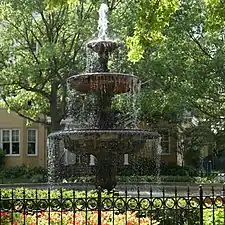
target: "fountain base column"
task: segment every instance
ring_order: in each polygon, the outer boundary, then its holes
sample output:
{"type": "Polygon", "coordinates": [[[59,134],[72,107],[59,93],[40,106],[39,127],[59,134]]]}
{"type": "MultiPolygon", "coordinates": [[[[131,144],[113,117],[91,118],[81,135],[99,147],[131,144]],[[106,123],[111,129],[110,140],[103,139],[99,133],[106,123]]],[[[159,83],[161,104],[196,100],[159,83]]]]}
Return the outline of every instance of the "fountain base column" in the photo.
{"type": "Polygon", "coordinates": [[[95,168],[96,176],[96,181],[95,183],[96,187],[101,187],[102,189],[106,189],[109,191],[111,191],[116,185],[117,184],[116,179],[116,167],[115,160],[114,160],[116,156],[111,154],[104,154],[104,156],[97,156],[96,158],[97,160],[95,168]]]}

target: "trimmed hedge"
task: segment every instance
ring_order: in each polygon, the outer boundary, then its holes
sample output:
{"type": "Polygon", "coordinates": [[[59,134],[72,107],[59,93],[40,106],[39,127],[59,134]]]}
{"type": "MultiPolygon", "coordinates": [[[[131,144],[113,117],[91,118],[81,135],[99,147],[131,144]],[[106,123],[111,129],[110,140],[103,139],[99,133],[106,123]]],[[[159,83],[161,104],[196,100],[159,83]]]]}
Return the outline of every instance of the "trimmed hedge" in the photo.
{"type": "Polygon", "coordinates": [[[151,176],[156,176],[160,171],[160,175],[165,176],[188,176],[192,177],[194,176],[198,176],[199,172],[196,168],[189,166],[181,166],[174,164],[169,164],[169,166],[166,162],[162,161],[160,163],[160,168],[157,167],[156,162],[156,161],[150,158],[140,157],[129,165],[125,166],[120,166],[117,170],[118,177],[119,176],[146,176],[144,175],[151,176]]]}

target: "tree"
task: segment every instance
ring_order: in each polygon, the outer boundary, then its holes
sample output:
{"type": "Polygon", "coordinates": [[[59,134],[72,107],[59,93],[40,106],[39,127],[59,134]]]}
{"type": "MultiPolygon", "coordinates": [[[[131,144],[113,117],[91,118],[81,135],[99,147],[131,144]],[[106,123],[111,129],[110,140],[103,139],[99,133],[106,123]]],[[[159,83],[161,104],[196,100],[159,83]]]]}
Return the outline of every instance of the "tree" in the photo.
{"type": "MultiPolygon", "coordinates": [[[[149,63],[149,67],[145,67],[145,71],[143,78],[146,82],[144,86],[144,93],[142,101],[143,116],[151,122],[155,114],[162,116],[172,114],[176,120],[186,108],[191,111],[200,119],[199,128],[195,128],[195,132],[191,139],[187,142],[184,150],[185,154],[190,161],[192,155],[191,150],[194,150],[195,154],[200,156],[200,147],[194,149],[198,144],[203,145],[202,140],[213,145],[216,143],[216,138],[209,140],[200,129],[203,128],[205,132],[207,126],[207,133],[213,136],[212,130],[221,134],[224,128],[225,109],[224,86],[224,22],[223,18],[224,6],[221,7],[221,1],[197,1],[182,1],[179,8],[171,18],[170,22],[170,26],[166,27],[163,32],[165,39],[161,44],[154,49],[150,43],[145,43],[145,53],[143,58],[139,63],[146,66],[145,61],[149,63]]],[[[214,151],[219,151],[219,145],[214,151]]],[[[224,144],[220,142],[220,147],[224,144]]]]}
{"type": "Polygon", "coordinates": [[[0,3],[1,25],[1,48],[1,78],[0,85],[2,88],[2,97],[8,108],[16,112],[20,115],[34,122],[40,122],[46,124],[46,116],[51,116],[51,131],[58,130],[61,119],[65,116],[66,110],[66,99],[67,95],[66,80],[72,73],[76,73],[84,68],[83,54],[84,54],[82,47],[87,38],[92,32],[92,22],[96,19],[96,15],[91,11],[96,10],[95,5],[90,2],[86,3],[82,1],[78,1],[74,4],[68,5],[66,4],[57,6],[52,10],[48,11],[45,2],[41,0],[30,0],[28,1],[5,1],[0,3]],[[39,116],[44,114],[44,119],[39,116]]]}
{"type": "Polygon", "coordinates": [[[146,45],[149,46],[156,46],[161,44],[165,37],[163,34],[163,31],[169,24],[171,16],[174,14],[179,7],[180,1],[178,0],[173,0],[169,1],[165,0],[155,0],[151,1],[145,0],[141,0],[136,3],[136,12],[133,32],[127,39],[127,43],[130,50],[128,55],[130,60],[134,62],[138,62],[144,55],[146,45]]]}
{"type": "Polygon", "coordinates": [[[224,116],[224,91],[224,39],[223,34],[224,26],[221,22],[219,28],[217,23],[217,29],[209,29],[208,9],[210,6],[199,0],[200,1],[182,1],[179,8],[170,20],[170,26],[166,27],[163,31],[165,38],[161,45],[154,48],[150,42],[144,44],[145,52],[143,59],[139,62],[146,71],[143,79],[147,81],[144,89],[145,93],[143,103],[145,114],[149,112],[147,106],[152,105],[155,110],[160,112],[181,111],[185,108],[193,110],[204,118],[210,118],[216,121],[221,120],[224,116]],[[149,64],[146,69],[147,62],[149,64]]]}
{"type": "MultiPolygon", "coordinates": [[[[17,1],[9,0],[0,3],[1,19],[1,39],[0,44],[1,56],[0,60],[1,70],[1,78],[0,85],[2,89],[1,95],[8,108],[16,112],[20,115],[34,122],[40,122],[48,125],[45,119],[48,115],[51,119],[51,131],[58,130],[61,119],[65,117],[66,111],[66,99],[67,95],[66,86],[66,79],[73,73],[77,73],[85,68],[84,57],[85,52],[82,48],[84,44],[92,35],[96,27],[97,13],[100,1],[49,1],[39,0],[17,1]],[[39,116],[44,114],[44,119],[39,116]]],[[[148,19],[145,28],[152,23],[152,28],[151,33],[159,33],[166,24],[162,21],[168,21],[168,19],[175,9],[176,1],[168,4],[164,1],[160,2],[154,1],[149,5],[146,0],[138,1],[131,0],[125,2],[119,0],[115,1],[107,1],[109,8],[111,27],[116,34],[120,33],[121,40],[125,42],[126,36],[139,35],[139,38],[142,33],[136,31],[144,29],[140,20],[148,19]],[[151,13],[148,10],[144,12],[146,7],[150,7],[149,10],[154,9],[151,13]],[[123,24],[126,27],[121,26],[121,17],[123,24]],[[151,21],[151,16],[156,19],[151,21]]],[[[125,61],[127,57],[122,62],[127,69],[133,66],[130,63],[126,64],[125,61]]],[[[136,47],[129,44],[130,50],[136,47]]],[[[131,39],[127,43],[132,43],[131,39]]]]}

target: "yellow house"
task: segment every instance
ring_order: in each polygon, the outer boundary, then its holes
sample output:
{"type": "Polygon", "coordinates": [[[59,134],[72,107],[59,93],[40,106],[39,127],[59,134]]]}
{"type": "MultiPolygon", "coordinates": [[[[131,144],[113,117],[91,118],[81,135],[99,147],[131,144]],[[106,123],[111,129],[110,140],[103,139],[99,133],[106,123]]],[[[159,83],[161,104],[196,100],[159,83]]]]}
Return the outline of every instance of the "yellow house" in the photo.
{"type": "Polygon", "coordinates": [[[17,115],[16,113],[12,112],[9,113],[6,108],[0,108],[0,148],[4,149],[5,155],[5,167],[20,165],[24,164],[33,167],[42,167],[46,168],[47,157],[46,144],[46,130],[44,126],[40,124],[33,124],[27,127],[27,120],[17,115]]]}

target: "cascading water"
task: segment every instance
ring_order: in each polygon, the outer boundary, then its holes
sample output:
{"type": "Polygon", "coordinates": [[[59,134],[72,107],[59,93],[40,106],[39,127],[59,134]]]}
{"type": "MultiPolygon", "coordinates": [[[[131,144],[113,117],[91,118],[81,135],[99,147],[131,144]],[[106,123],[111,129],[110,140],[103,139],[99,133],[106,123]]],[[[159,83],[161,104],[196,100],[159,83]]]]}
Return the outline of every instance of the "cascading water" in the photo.
{"type": "Polygon", "coordinates": [[[162,150],[161,141],[161,137],[160,137],[156,139],[155,142],[155,150],[156,148],[155,155],[156,171],[156,175],[155,173],[156,179],[156,183],[159,184],[161,183],[160,174],[160,170],[161,156],[162,150]]]}
{"type": "Polygon", "coordinates": [[[96,181],[95,183],[97,187],[110,190],[116,186],[116,170],[119,157],[123,158],[125,154],[126,164],[128,159],[128,154],[132,154],[144,148],[145,143],[147,139],[154,139],[159,137],[159,133],[138,129],[137,126],[138,108],[136,103],[140,87],[139,78],[133,75],[115,72],[111,72],[108,64],[110,57],[120,45],[117,41],[109,39],[107,35],[108,20],[107,19],[107,5],[102,4],[99,10],[98,38],[87,43],[88,55],[91,50],[95,56],[94,64],[92,64],[90,57],[87,61],[86,73],[70,76],[67,81],[68,85],[68,91],[69,113],[68,118],[61,122],[64,126],[64,130],[49,134],[49,164],[52,169],[50,173],[51,182],[55,182],[59,173],[62,156],[66,150],[72,153],[80,153],[88,155],[91,159],[91,164],[95,166],[96,181]]]}

